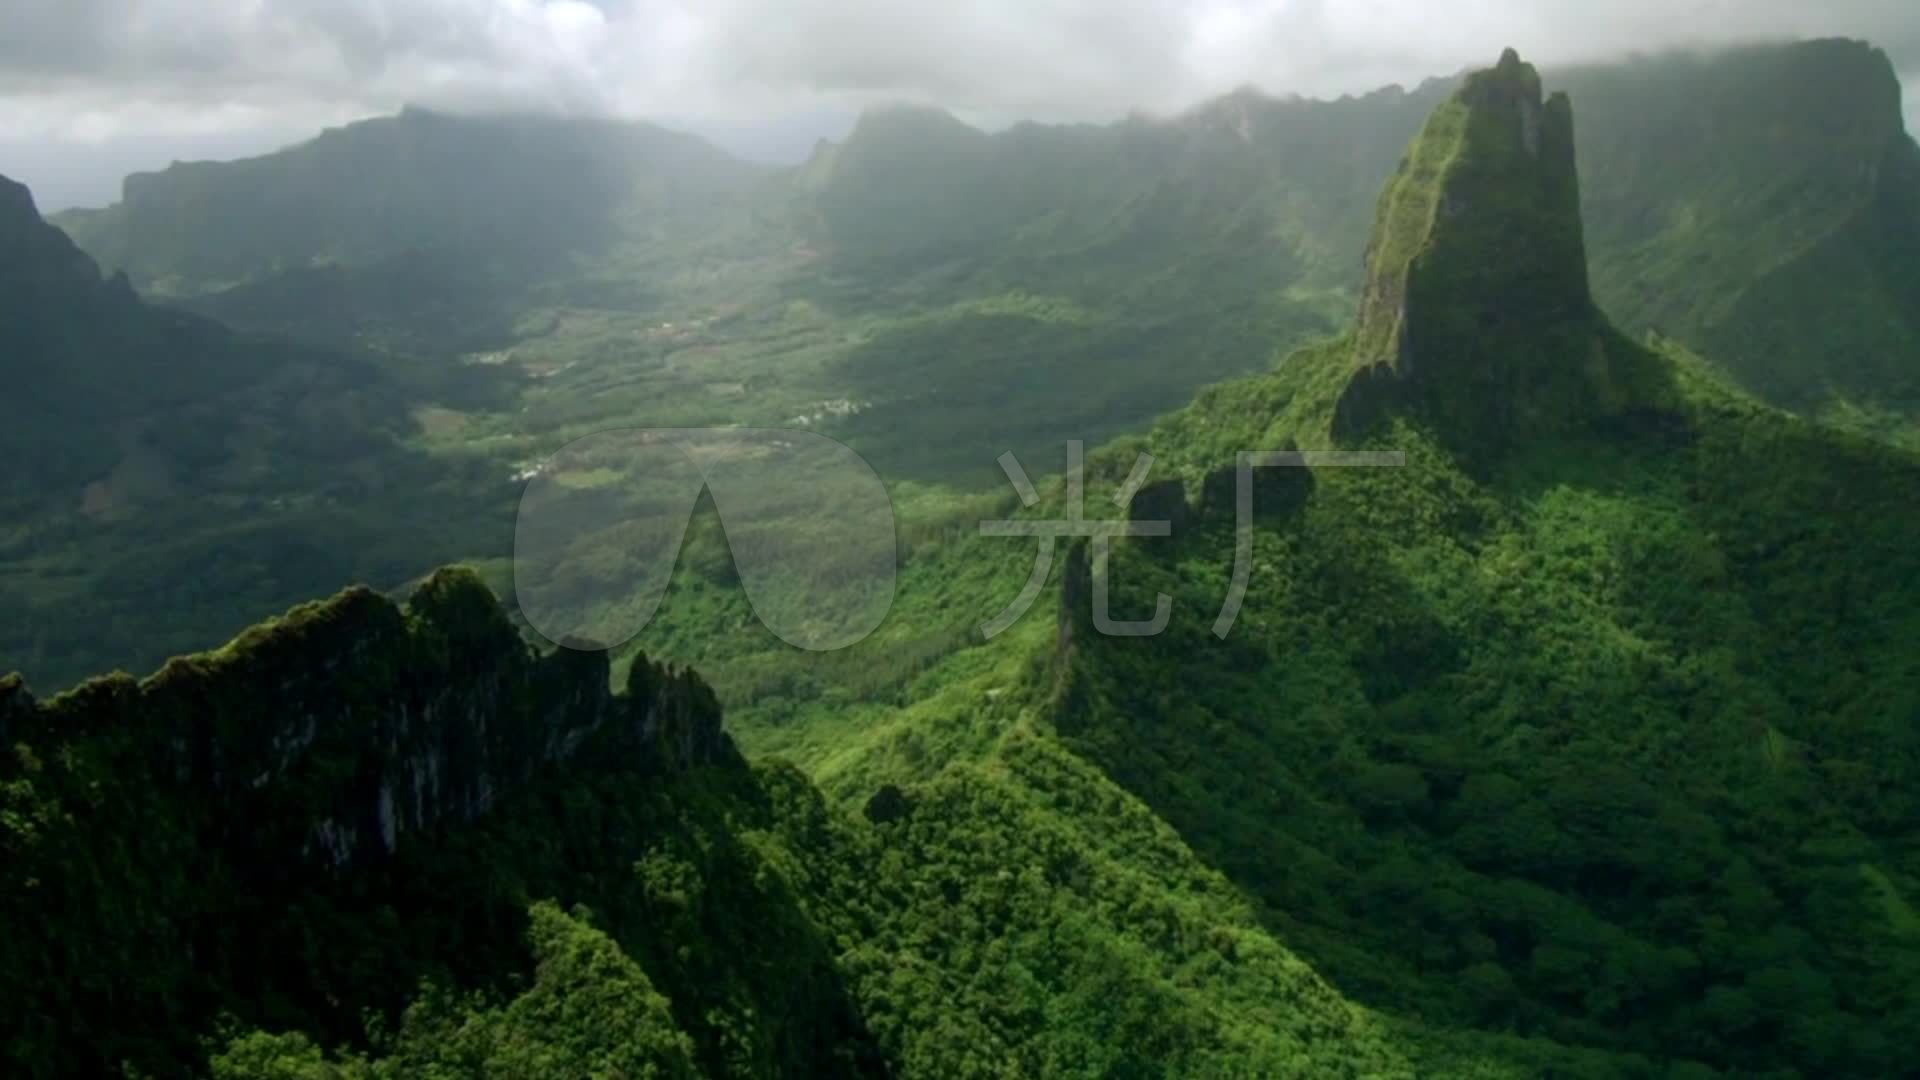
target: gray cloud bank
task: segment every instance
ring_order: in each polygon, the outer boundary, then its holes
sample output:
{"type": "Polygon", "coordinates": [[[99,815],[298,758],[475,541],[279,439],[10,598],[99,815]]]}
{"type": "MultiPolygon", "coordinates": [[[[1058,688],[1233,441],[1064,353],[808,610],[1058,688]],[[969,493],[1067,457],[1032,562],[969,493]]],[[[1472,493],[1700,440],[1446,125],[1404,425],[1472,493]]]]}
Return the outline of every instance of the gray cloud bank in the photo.
{"type": "MultiPolygon", "coordinates": [[[[1633,52],[1761,39],[1840,35],[1872,39],[1920,84],[1920,5],[1913,0],[1194,0],[214,0],[0,0],[0,173],[56,158],[59,146],[89,146],[70,160],[119,160],[168,146],[241,145],[254,149],[300,137],[323,125],[416,103],[447,108],[588,111],[662,118],[734,136],[737,148],[801,146],[828,121],[877,100],[933,101],[981,119],[1102,119],[1136,107],[1167,111],[1239,85],[1324,96],[1416,80],[1489,60],[1506,44],[1549,64],[1601,59],[1633,52]]],[[[44,197],[51,203],[78,201],[79,180],[67,175],[44,197]]]]}

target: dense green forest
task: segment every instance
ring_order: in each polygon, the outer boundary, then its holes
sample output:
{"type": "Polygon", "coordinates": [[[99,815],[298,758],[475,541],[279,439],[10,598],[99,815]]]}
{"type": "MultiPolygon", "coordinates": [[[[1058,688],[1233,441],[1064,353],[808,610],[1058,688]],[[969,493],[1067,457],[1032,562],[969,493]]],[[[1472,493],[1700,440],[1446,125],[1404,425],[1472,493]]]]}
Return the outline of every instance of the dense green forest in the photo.
{"type": "Polygon", "coordinates": [[[1405,468],[1304,470],[1270,491],[1244,611],[1224,643],[1211,630],[1232,562],[1232,513],[1202,514],[1169,552],[1135,540],[1106,566],[1121,611],[1147,611],[1161,592],[1185,615],[1152,640],[1074,632],[1059,729],[1257,899],[1270,926],[1356,999],[1438,1022],[1492,1024],[1576,1045],[1671,1052],[1744,1075],[1889,1075],[1901,1070],[1920,1009],[1909,895],[1919,881],[1906,844],[1920,686],[1909,504],[1920,487],[1920,458],[1794,421],[1738,396],[1682,349],[1627,344],[1586,298],[1579,229],[1490,229],[1575,198],[1564,98],[1541,106],[1518,65],[1475,78],[1458,103],[1437,112],[1383,203],[1367,294],[1396,300],[1366,307],[1352,334],[1299,355],[1270,377],[1216,390],[1157,427],[1145,448],[1197,480],[1229,445],[1390,447],[1409,456],[1405,468]],[[1537,161],[1522,142],[1527,108],[1542,108],[1537,161]],[[1531,302],[1476,316],[1473,303],[1531,292],[1531,302]],[[1349,419],[1356,391],[1373,405],[1365,422],[1349,419]]]}
{"type": "MultiPolygon", "coordinates": [[[[1860,42],[1818,42],[1542,73],[1508,51],[1493,69],[1328,103],[1235,93],[1173,118],[981,133],[934,109],[880,109],[793,171],[743,165],[694,140],[638,125],[408,113],[338,129],[278,155],[131,178],[121,205],[42,220],[24,188],[0,181],[0,373],[30,404],[0,446],[51,463],[10,483],[1,562],[0,705],[0,924],[0,1031],[6,1074],[294,1080],[488,1076],[1875,1077],[1903,1074],[1919,1032],[1920,594],[1910,281],[1920,270],[1920,177],[1886,58],[1860,42]],[[901,560],[891,616],[841,653],[797,651],[757,622],[712,494],[701,497],[653,622],[613,653],[541,639],[516,607],[515,509],[529,485],[600,514],[560,576],[583,623],[635,605],[632,518],[661,499],[644,462],[552,456],[598,430],[731,424],[821,431],[857,449],[888,484],[901,560]],[[980,522],[1117,516],[1172,534],[1064,543],[1028,616],[983,636],[1033,566],[1033,541],[981,535],[980,522]],[[505,146],[515,163],[444,201],[435,192],[505,146]],[[1110,637],[1102,621],[1145,619],[1168,603],[1159,633],[1110,637]],[[1010,449],[1038,482],[1023,499],[994,462],[1010,449]],[[1388,454],[1355,468],[1301,450],[1388,454]],[[530,161],[563,159],[561,198],[530,161]]],[[[814,514],[844,507],[829,476],[780,478],[814,514]]],[[[766,589],[830,589],[835,568],[797,564],[766,589]]]]}

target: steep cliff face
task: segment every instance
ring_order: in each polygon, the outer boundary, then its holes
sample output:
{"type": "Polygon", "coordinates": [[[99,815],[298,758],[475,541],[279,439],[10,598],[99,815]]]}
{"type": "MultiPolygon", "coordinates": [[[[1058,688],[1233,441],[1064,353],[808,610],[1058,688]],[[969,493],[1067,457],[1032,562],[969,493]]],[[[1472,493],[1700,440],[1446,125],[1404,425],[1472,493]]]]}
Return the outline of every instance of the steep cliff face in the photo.
{"type": "Polygon", "coordinates": [[[1441,429],[1471,445],[1501,445],[1626,406],[1632,398],[1637,355],[1615,335],[1589,296],[1571,103],[1563,94],[1545,98],[1538,72],[1509,49],[1495,68],[1474,73],[1430,118],[1383,196],[1367,256],[1367,279],[1353,339],[1353,377],[1336,410],[1335,437],[1356,438],[1390,410],[1421,411],[1441,429]]]}
{"type": "Polygon", "coordinates": [[[60,229],[42,219],[27,188],[0,176],[0,371],[10,402],[19,406],[0,427],[0,451],[33,459],[37,467],[0,480],[0,491],[77,497],[80,486],[107,473],[122,456],[126,442],[140,440],[163,464],[211,471],[250,427],[267,430],[282,459],[303,458],[320,445],[371,450],[358,423],[314,423],[319,401],[350,403],[369,428],[395,425],[405,414],[405,403],[391,385],[361,402],[357,394],[383,381],[377,370],[359,357],[242,338],[210,319],[144,303],[122,272],[103,279],[99,266],[60,229]],[[244,422],[266,411],[274,414],[258,425],[244,422]]]}
{"type": "Polygon", "coordinates": [[[96,399],[112,392],[62,380],[65,374],[40,355],[46,352],[80,352],[71,345],[74,324],[82,326],[89,349],[112,348],[136,332],[124,325],[146,317],[123,274],[104,281],[97,265],[61,231],[42,220],[29,188],[0,175],[0,341],[0,375],[8,379],[10,392],[25,395],[30,404],[40,399],[39,388],[50,380],[96,399]]]}
{"type": "Polygon", "coordinates": [[[523,787],[542,767],[570,761],[591,743],[594,758],[648,771],[676,770],[732,757],[713,694],[697,675],[636,662],[625,694],[612,694],[606,654],[565,650],[541,656],[524,643],[484,584],[466,570],[442,570],[420,587],[405,609],[360,586],[251,630],[218,652],[176,659],[143,682],[121,674],[93,681],[42,704],[34,704],[17,677],[0,686],[0,712],[10,736],[31,747],[50,747],[93,735],[137,744],[155,783],[199,807],[210,844],[236,843],[283,859],[297,855],[335,868],[394,852],[405,836],[478,820],[500,796],[523,787]]]}
{"type": "Polygon", "coordinates": [[[0,944],[0,1044],[20,1062],[112,1063],[190,1057],[194,1039],[222,1009],[267,1022],[357,1026],[360,1008],[412,993],[424,972],[463,968],[462,950],[513,948],[519,937],[501,922],[523,916],[529,885],[475,882],[466,896],[442,891],[441,849],[511,825],[489,812],[511,800],[524,811],[540,790],[629,788],[644,805],[649,787],[701,766],[738,762],[711,691],[696,675],[637,660],[624,693],[612,693],[605,654],[562,650],[541,656],[523,642],[490,592],[470,571],[444,570],[426,581],[404,609],[361,587],[250,630],[218,652],[176,659],[144,681],[116,674],[37,703],[16,675],[0,682],[0,922],[40,929],[0,944]],[[367,943],[375,925],[409,945],[400,953],[367,943]],[[371,905],[388,915],[364,926],[346,917],[371,905]]]}
{"type": "Polygon", "coordinates": [[[1920,229],[1920,153],[1906,130],[1899,77],[1887,54],[1863,41],[1821,40],[1734,50],[1708,57],[1668,57],[1559,73],[1554,80],[1583,105],[1579,139],[1596,298],[1624,329],[1636,334],[1652,329],[1686,341],[1770,403],[1813,411],[1834,397],[1908,411],[1920,408],[1920,229]]]}
{"type": "Polygon", "coordinates": [[[28,187],[0,175],[0,312],[28,312],[33,301],[44,301],[78,289],[98,289],[102,284],[99,269],[64,233],[42,220],[28,187]]]}

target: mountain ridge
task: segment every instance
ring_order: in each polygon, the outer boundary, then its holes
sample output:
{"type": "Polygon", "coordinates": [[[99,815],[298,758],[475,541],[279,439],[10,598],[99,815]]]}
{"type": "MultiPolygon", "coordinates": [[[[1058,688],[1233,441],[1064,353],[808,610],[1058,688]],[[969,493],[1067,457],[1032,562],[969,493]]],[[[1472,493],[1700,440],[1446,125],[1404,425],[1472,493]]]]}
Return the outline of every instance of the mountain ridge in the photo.
{"type": "Polygon", "coordinates": [[[1585,202],[1596,295],[1626,331],[1656,331],[1687,342],[1766,400],[1812,415],[1832,405],[1890,407],[1912,418],[1920,340],[1910,313],[1920,298],[1908,267],[1920,250],[1920,151],[1905,128],[1899,79],[1887,54],[1864,41],[1825,38],[1789,46],[1734,48],[1708,58],[1685,57],[1564,71],[1556,81],[1588,104],[1580,130],[1585,202]],[[1811,332],[1825,324],[1844,328],[1838,335],[1811,332]]]}
{"type": "MultiPolygon", "coordinates": [[[[605,656],[532,651],[473,574],[436,575],[405,610],[358,589],[139,682],[116,676],[36,704],[18,678],[0,678],[0,915],[60,931],[0,941],[0,1050],[34,1077],[115,1069],[248,1080],[466,1075],[1353,1076],[1885,1076],[1899,1073],[1920,1028],[1920,865],[1911,850],[1920,707],[1920,560],[1908,528],[1920,457],[1790,417],[1726,385],[1676,344],[1619,342],[1587,292],[1570,128],[1514,55],[1409,137],[1408,169],[1376,202],[1376,277],[1350,329],[1094,453],[1091,481],[1132,493],[1127,513],[1176,521],[1179,535],[1074,545],[1030,620],[987,642],[945,651],[896,634],[834,667],[748,654],[740,668],[768,689],[756,735],[802,754],[815,778],[777,761],[742,768],[703,680],[636,659],[627,694],[613,694],[605,656]],[[1399,467],[1268,469],[1246,523],[1231,499],[1240,452],[1320,446],[1359,385],[1380,395],[1349,443],[1404,454],[1399,467]],[[1096,584],[1120,613],[1173,612],[1159,638],[1102,637],[1096,584]],[[1607,399],[1621,369],[1585,367],[1594,340],[1656,376],[1607,399]],[[1246,588],[1229,635],[1214,621],[1230,579],[1246,588]]],[[[919,532],[901,609],[955,620],[1027,569],[978,537],[972,517],[1019,510],[1007,499],[966,504],[919,532]]],[[[1153,189],[1102,256],[1158,267],[1193,187],[1153,189]]],[[[752,616],[707,579],[667,601],[657,633],[684,645],[672,599],[708,602],[710,634],[736,633],[752,616]]],[[[1090,310],[1048,301],[949,315],[1081,332],[1090,310]]],[[[1078,520],[1088,487],[1077,474],[1022,497],[1032,519],[1078,520]]],[[[1066,227],[1029,250],[1057,271],[1086,236],[1066,227]]],[[[1181,145],[1202,162],[1240,142],[1237,122],[1181,145]]],[[[574,473],[587,498],[618,471],[574,473]]],[[[1143,299],[1173,276],[1135,281],[1143,299]]]]}
{"type": "MultiPolygon", "coordinates": [[[[1271,373],[1210,389],[1143,439],[1096,454],[1091,471],[1113,480],[1141,453],[1203,493],[1181,539],[1125,541],[1100,569],[1117,611],[1175,613],[1156,638],[1102,637],[1087,619],[1084,551],[1071,558],[1054,720],[1066,744],[1098,764],[1257,900],[1266,920],[1344,991],[1373,1007],[1526,1033],[1740,1074],[1882,1076],[1919,1013],[1920,946],[1903,914],[1920,876],[1904,845],[1916,806],[1898,791],[1920,748],[1907,721],[1920,706],[1910,604],[1916,557],[1902,507],[1920,487],[1920,456],[1766,407],[1672,342],[1608,342],[1631,375],[1617,412],[1596,392],[1548,394],[1552,413],[1515,440],[1472,395],[1459,403],[1396,372],[1400,307],[1385,289],[1387,324],[1302,349],[1271,373]],[[1346,393],[1375,393],[1369,425],[1342,444],[1398,454],[1385,467],[1276,469],[1251,521],[1207,509],[1226,460],[1243,450],[1324,446],[1346,393]],[[1224,636],[1215,620],[1231,577],[1235,619],[1224,636]]],[[[1582,337],[1609,332],[1582,289],[1561,288],[1559,312],[1518,305],[1513,327],[1455,358],[1454,374],[1480,363],[1559,364],[1584,386],[1582,337]]],[[[1436,238],[1447,217],[1432,212],[1407,249],[1446,248],[1482,272],[1459,279],[1492,293],[1457,296],[1468,315],[1526,288],[1482,233],[1436,238]]],[[[1409,155],[1408,176],[1469,119],[1446,106],[1409,155]]],[[[1442,180],[1412,202],[1431,211],[1452,191],[1442,180]]],[[[1396,265],[1420,270],[1418,253],[1389,243],[1396,265]]],[[[1417,316],[1412,368],[1422,369],[1417,316]]],[[[1566,216],[1570,191],[1548,201],[1566,216]]]]}
{"type": "MultiPolygon", "coordinates": [[[[1282,308],[1280,321],[1308,323],[1361,302],[1375,194],[1425,117],[1460,81],[1454,76],[1327,101],[1231,92],[1169,117],[978,131],[936,107],[877,107],[795,169],[714,170],[670,153],[636,172],[550,138],[568,212],[543,209],[533,179],[489,178],[494,211],[451,214],[418,194],[454,184],[399,144],[385,149],[419,176],[346,145],[396,133],[564,124],[558,120],[451,118],[426,113],[372,120],[303,144],[297,169],[284,154],[202,169],[161,186],[227,191],[220,201],[244,207],[265,198],[292,219],[344,196],[302,191],[300,173],[380,176],[419,210],[366,235],[376,210],[331,221],[314,239],[258,227],[237,238],[194,197],[142,224],[122,209],[58,217],[104,267],[129,268],[136,287],[184,298],[226,322],[312,338],[327,331],[285,300],[289,290],[323,288],[340,319],[405,352],[453,336],[467,349],[498,349],[514,339],[515,314],[540,303],[600,304],[601,289],[566,285],[584,259],[603,287],[634,253],[670,261],[780,260],[823,270],[852,296],[912,304],[921,289],[1063,293],[1078,301],[1157,273],[1168,279],[1149,291],[1228,292],[1228,274],[1287,283],[1244,302],[1282,308]],[[617,188],[673,181],[685,167],[697,187],[719,189],[725,206],[703,210],[658,190],[617,211],[617,188]],[[398,279],[423,281],[420,326],[387,302],[398,279]]],[[[1920,154],[1902,128],[1899,83],[1885,53],[1862,41],[1822,39],[1702,53],[1677,51],[1608,64],[1547,69],[1544,82],[1583,101],[1578,161],[1596,301],[1633,337],[1656,330],[1684,342],[1773,403],[1863,426],[1896,437],[1920,410],[1918,280],[1903,270],[1920,247],[1920,154]],[[1839,337],[1803,331],[1822,304],[1847,310],[1839,337]]],[[[652,281],[615,303],[651,301],[652,281]]],[[[1235,374],[1267,359],[1249,356],[1222,373],[1235,374]]]]}
{"type": "Polygon", "coordinates": [[[0,726],[11,752],[0,760],[0,786],[12,814],[56,805],[65,812],[5,830],[9,918],[52,920],[37,944],[15,938],[0,978],[7,1052],[98,1072],[150,1057],[159,1047],[188,1045],[219,1004],[263,1019],[286,1011],[358,1025],[358,1015],[328,1005],[329,983],[377,994],[352,961],[283,966],[271,958],[298,944],[300,909],[390,881],[403,856],[456,831],[479,829],[498,805],[522,805],[544,775],[565,764],[580,782],[600,770],[655,784],[701,768],[745,769],[699,676],[640,661],[615,695],[604,654],[566,650],[539,656],[522,640],[489,590],[469,572],[445,568],[421,584],[404,609],[360,586],[250,629],[217,652],[176,658],[149,677],[103,676],[37,704],[17,675],[0,678],[0,726]],[[93,935],[93,959],[64,958],[48,944],[93,935]],[[118,1019],[90,1010],[114,1001],[118,1019]],[[56,1000],[41,997],[56,982],[65,988],[56,1000]]]}
{"type": "Polygon", "coordinates": [[[520,262],[549,271],[572,250],[590,251],[607,242],[610,224],[637,200],[646,213],[669,213],[686,201],[737,188],[762,171],[695,137],[637,121],[516,114],[470,116],[413,109],[329,129],[286,149],[233,162],[192,162],[127,177],[122,201],[102,210],[63,212],[55,221],[145,288],[191,293],[238,284],[260,274],[325,263],[372,264],[419,249],[464,251],[484,265],[520,262]]]}
{"type": "MultiPolygon", "coordinates": [[[[33,209],[30,191],[6,181],[0,223],[0,370],[15,410],[0,428],[0,450],[35,465],[0,481],[3,556],[16,571],[0,579],[0,604],[17,613],[0,631],[0,656],[57,687],[97,670],[191,651],[227,637],[259,617],[354,578],[405,580],[420,572],[421,541],[441,551],[426,563],[452,561],[460,552],[432,539],[431,517],[471,523],[476,499],[448,497],[433,516],[416,516],[410,506],[369,507],[370,492],[406,489],[411,503],[445,498],[458,467],[427,459],[402,442],[417,427],[413,409],[443,384],[435,375],[405,382],[362,351],[303,345],[233,330],[205,316],[145,302],[123,274],[104,279],[94,261],[33,209]],[[389,555],[401,520],[411,553],[398,561],[389,555]]],[[[466,375],[467,393],[484,397],[487,380],[466,375]]]]}
{"type": "Polygon", "coordinates": [[[1646,361],[1614,331],[1589,292],[1572,108],[1564,92],[1544,97],[1540,73],[1508,48],[1496,67],[1469,75],[1454,96],[1431,115],[1381,199],[1377,223],[1367,249],[1367,280],[1351,335],[1357,373],[1335,407],[1332,435],[1350,442],[1376,423],[1382,410],[1397,398],[1417,405],[1480,444],[1506,445],[1567,424],[1595,420],[1635,404],[1633,382],[1645,382],[1646,361]]]}

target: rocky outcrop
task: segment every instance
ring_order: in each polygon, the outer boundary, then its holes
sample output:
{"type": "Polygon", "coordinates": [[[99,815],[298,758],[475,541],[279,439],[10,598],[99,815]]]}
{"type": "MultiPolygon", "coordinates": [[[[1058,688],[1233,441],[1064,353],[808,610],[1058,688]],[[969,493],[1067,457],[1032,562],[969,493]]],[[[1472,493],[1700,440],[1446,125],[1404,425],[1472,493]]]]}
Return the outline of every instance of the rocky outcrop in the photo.
{"type": "Polygon", "coordinates": [[[912,800],[895,784],[885,784],[869,799],[864,808],[864,816],[873,824],[884,825],[903,819],[911,813],[913,806],[912,800]]]}
{"type": "Polygon", "coordinates": [[[99,267],[59,229],[42,220],[29,188],[0,175],[0,326],[36,319],[39,309],[48,304],[71,305],[77,296],[101,302],[125,303],[131,299],[131,291],[123,281],[103,282],[99,267]]]}
{"type": "Polygon", "coordinates": [[[112,675],[36,706],[15,676],[0,685],[0,725],[30,746],[83,735],[120,737],[135,742],[155,784],[170,788],[200,812],[204,845],[283,858],[296,855],[334,869],[392,854],[408,836],[476,820],[548,767],[619,767],[666,772],[735,758],[713,694],[697,675],[636,659],[623,694],[612,693],[606,654],[564,650],[541,656],[523,641],[488,588],[467,570],[442,570],[421,586],[404,609],[366,588],[355,588],[252,629],[218,652],[175,659],[146,681],[112,675]]]}
{"type": "Polygon", "coordinates": [[[0,447],[28,451],[41,426],[57,415],[64,454],[46,455],[48,464],[34,470],[34,486],[68,482],[55,470],[75,456],[73,446],[113,446],[122,421],[145,410],[204,405],[213,394],[265,378],[276,366],[263,355],[235,356],[230,333],[212,322],[169,309],[151,308],[142,303],[124,273],[103,277],[99,265],[62,230],[42,219],[27,187],[0,176],[0,343],[0,372],[13,399],[23,404],[16,421],[0,426],[0,447]],[[115,423],[113,431],[81,430],[95,420],[115,423]]]}
{"type": "MultiPolygon", "coordinates": [[[[1312,470],[1305,467],[1265,465],[1251,469],[1252,521],[1271,524],[1284,519],[1305,505],[1313,490],[1314,482],[1312,470]]],[[[1238,463],[1219,467],[1208,473],[1202,483],[1200,513],[1208,520],[1238,522],[1238,463]]],[[[1290,439],[1282,450],[1287,453],[1297,453],[1297,447],[1290,439]]]]}
{"type": "Polygon", "coordinates": [[[1173,477],[1146,484],[1133,494],[1128,506],[1128,520],[1135,522],[1168,522],[1172,537],[1179,537],[1188,523],[1189,510],[1184,483],[1180,478],[1173,477]]]}
{"type": "Polygon", "coordinates": [[[1418,412],[1449,436],[1476,446],[1504,444],[1621,407],[1635,395],[1635,353],[1625,349],[1589,296],[1571,103],[1563,93],[1544,98],[1538,72],[1509,49],[1496,67],[1475,73],[1430,117],[1381,201],[1367,257],[1367,280],[1353,337],[1352,376],[1335,409],[1334,436],[1347,441],[1358,439],[1390,412],[1418,412]]]}

